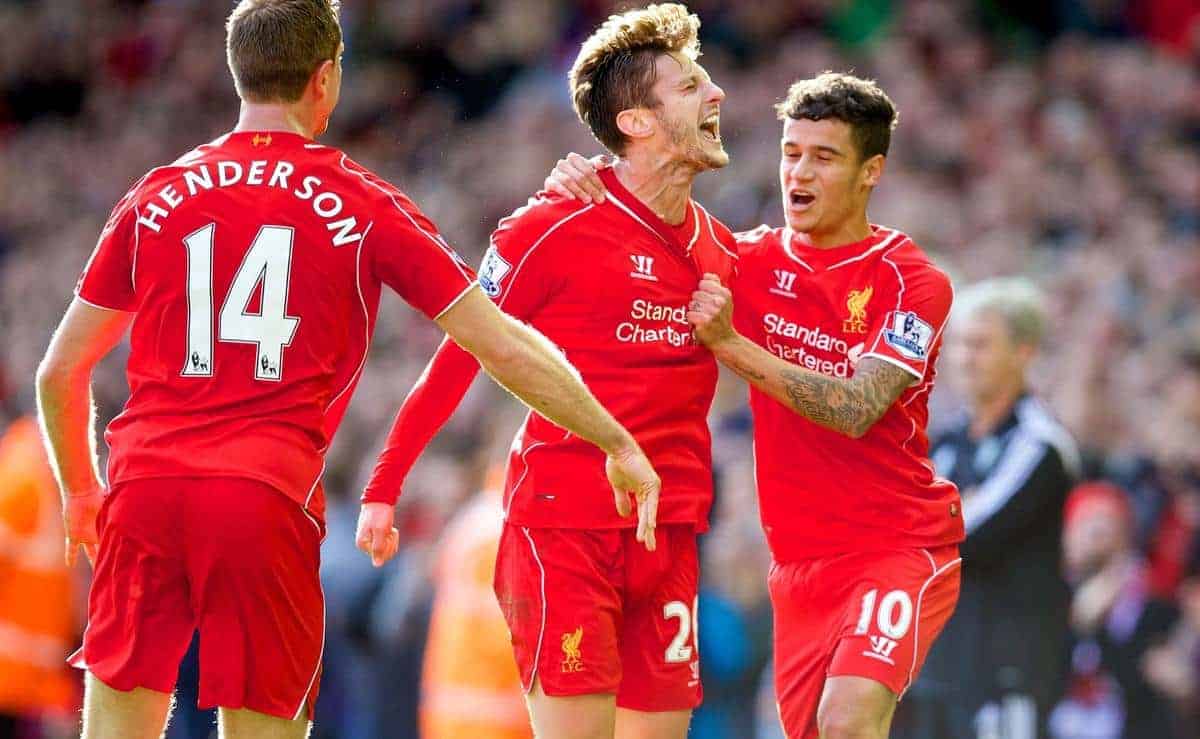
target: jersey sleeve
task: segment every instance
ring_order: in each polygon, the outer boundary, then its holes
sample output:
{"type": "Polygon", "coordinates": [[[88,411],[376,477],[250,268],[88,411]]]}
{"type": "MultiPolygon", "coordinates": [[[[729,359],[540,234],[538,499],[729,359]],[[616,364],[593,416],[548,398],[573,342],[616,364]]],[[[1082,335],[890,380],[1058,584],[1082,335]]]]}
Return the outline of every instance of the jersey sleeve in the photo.
{"type": "Polygon", "coordinates": [[[369,237],[371,265],[375,277],[394,290],[411,305],[431,318],[437,318],[464,296],[473,285],[475,274],[444,239],[434,224],[401,192],[381,181],[373,183],[384,194],[369,237]]]}
{"type": "Polygon", "coordinates": [[[76,284],[75,293],[83,301],[100,308],[133,312],[137,306],[133,270],[138,238],[137,227],[136,186],[115,206],[99,237],[98,241],[76,284]]]}
{"type": "Polygon", "coordinates": [[[571,253],[571,248],[560,249],[555,245],[565,238],[570,238],[570,231],[562,228],[570,219],[570,215],[556,221],[540,216],[521,217],[517,215],[502,220],[492,235],[489,247],[480,265],[478,280],[483,291],[507,313],[522,320],[531,320],[538,310],[550,300],[559,287],[561,271],[558,267],[556,258],[559,252],[571,253]]]}
{"type": "Polygon", "coordinates": [[[895,265],[896,289],[894,302],[885,309],[876,313],[877,317],[871,325],[863,357],[875,357],[900,367],[919,380],[924,379],[929,358],[935,351],[950,311],[953,293],[949,278],[930,264],[919,263],[912,265],[895,265]]]}
{"type": "Polygon", "coordinates": [[[400,495],[403,482],[416,460],[461,402],[477,373],[479,366],[475,358],[446,337],[418,381],[409,392],[398,413],[362,496],[362,502],[379,502],[394,504],[400,495]]]}

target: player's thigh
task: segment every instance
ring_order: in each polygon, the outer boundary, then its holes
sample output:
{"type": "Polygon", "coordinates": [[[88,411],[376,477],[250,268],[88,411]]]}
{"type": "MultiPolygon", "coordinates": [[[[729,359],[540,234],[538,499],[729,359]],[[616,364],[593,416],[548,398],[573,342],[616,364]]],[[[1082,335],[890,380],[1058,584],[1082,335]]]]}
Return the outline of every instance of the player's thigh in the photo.
{"type": "Polygon", "coordinates": [[[700,678],[700,657],[697,643],[699,574],[696,535],[691,525],[665,525],[658,528],[656,550],[652,552],[636,541],[633,529],[622,533],[625,558],[624,620],[621,626],[621,656],[623,672],[617,703],[618,707],[644,713],[687,712],[699,705],[703,696],[700,678]]]}
{"type": "Polygon", "coordinates": [[[614,735],[615,713],[615,696],[610,693],[593,693],[580,695],[550,696],[543,691],[540,679],[535,678],[534,684],[526,696],[536,739],[611,739],[614,735]]]}
{"type": "Polygon", "coordinates": [[[157,478],[117,484],[98,515],[99,549],[88,604],[88,624],[81,649],[70,659],[73,665],[86,668],[106,685],[120,692],[143,688],[170,694],[175,684],[178,666],[190,642],[195,623],[186,568],[186,547],[179,530],[179,480],[157,478]]]}
{"type": "Polygon", "coordinates": [[[833,676],[826,679],[817,714],[820,739],[886,739],[893,714],[895,710],[897,696],[889,688],[873,679],[853,676],[833,676]]]}
{"type": "Polygon", "coordinates": [[[89,671],[85,679],[85,693],[81,739],[155,739],[163,733],[171,704],[171,694],[139,687],[124,692],[107,685],[89,671]]]}
{"type": "Polygon", "coordinates": [[[289,720],[245,709],[233,709],[221,708],[218,713],[218,732],[220,739],[303,739],[309,735],[311,724],[307,717],[289,720]]]}
{"type": "Polygon", "coordinates": [[[324,633],[324,603],[319,578],[320,527],[292,500],[265,484],[246,479],[210,478],[195,481],[185,515],[194,544],[189,564],[200,635],[200,706],[248,710],[290,721],[310,717],[317,694],[324,633]]]}
{"type": "Polygon", "coordinates": [[[618,707],[616,715],[616,727],[613,739],[686,739],[690,723],[692,710],[684,710],[650,712],[638,711],[618,707]]]}
{"type": "Polygon", "coordinates": [[[852,676],[868,678],[884,685],[897,696],[902,696],[918,675],[930,648],[952,614],[959,592],[960,560],[955,546],[931,550],[919,549],[867,554],[845,560],[841,572],[831,570],[830,574],[854,585],[844,612],[845,618],[829,670],[829,676],[852,676]]]}
{"type": "Polygon", "coordinates": [[[499,545],[494,582],[495,592],[510,631],[514,654],[524,689],[530,693],[535,682],[547,697],[560,697],[617,693],[622,671],[617,629],[623,617],[619,586],[621,557],[618,531],[555,529],[534,529],[505,524],[499,545]]]}
{"type": "Polygon", "coordinates": [[[817,739],[817,711],[848,600],[849,589],[832,577],[825,587],[819,585],[825,564],[820,559],[802,562],[773,563],[767,580],[773,613],[773,658],[775,695],[780,721],[789,739],[817,739]]]}

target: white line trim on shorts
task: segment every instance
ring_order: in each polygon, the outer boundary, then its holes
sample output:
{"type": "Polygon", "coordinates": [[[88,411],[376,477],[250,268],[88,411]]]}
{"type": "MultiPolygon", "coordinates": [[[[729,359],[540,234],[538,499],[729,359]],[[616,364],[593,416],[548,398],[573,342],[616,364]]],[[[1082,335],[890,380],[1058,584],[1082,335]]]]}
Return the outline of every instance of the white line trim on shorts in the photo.
{"type": "Polygon", "coordinates": [[[540,572],[540,583],[542,614],[537,645],[534,657],[533,666],[529,682],[525,689],[526,695],[531,691],[536,681],[547,617],[547,604],[545,590],[545,572],[533,540],[527,527],[521,527],[522,532],[529,542],[531,550],[540,572]]]}
{"type": "Polygon", "coordinates": [[[293,717],[293,721],[298,720],[301,716],[307,703],[321,669],[326,640],[327,622],[327,614],[323,587],[320,582],[319,570],[317,580],[322,602],[321,642],[321,646],[313,673],[307,688],[301,697],[299,706],[293,717]]]}
{"type": "Polygon", "coordinates": [[[906,682],[897,696],[897,702],[903,697],[911,685],[916,666],[919,649],[921,607],[924,594],[929,585],[940,575],[957,565],[961,564],[961,557],[951,560],[939,568],[935,566],[935,560],[927,549],[920,549],[928,558],[933,569],[932,573],[919,590],[917,601],[915,619],[913,653],[912,661],[906,682]]]}

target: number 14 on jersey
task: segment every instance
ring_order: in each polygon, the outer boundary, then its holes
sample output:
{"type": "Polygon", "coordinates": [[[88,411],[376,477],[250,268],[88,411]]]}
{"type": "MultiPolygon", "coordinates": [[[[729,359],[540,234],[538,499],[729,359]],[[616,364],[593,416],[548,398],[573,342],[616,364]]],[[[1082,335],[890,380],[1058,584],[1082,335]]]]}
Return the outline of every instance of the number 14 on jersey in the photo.
{"type": "MultiPolygon", "coordinates": [[[[262,226],[235,274],[219,314],[218,337],[221,342],[253,344],[257,348],[253,371],[256,380],[280,381],[283,371],[283,349],[290,345],[300,322],[299,317],[285,315],[289,288],[294,230],[288,226],[262,226]],[[249,308],[253,296],[262,286],[259,312],[251,312],[249,308]]],[[[210,223],[186,237],[188,322],[186,356],[181,374],[187,377],[211,377],[214,373],[213,307],[214,303],[213,270],[214,223],[210,223]]]]}

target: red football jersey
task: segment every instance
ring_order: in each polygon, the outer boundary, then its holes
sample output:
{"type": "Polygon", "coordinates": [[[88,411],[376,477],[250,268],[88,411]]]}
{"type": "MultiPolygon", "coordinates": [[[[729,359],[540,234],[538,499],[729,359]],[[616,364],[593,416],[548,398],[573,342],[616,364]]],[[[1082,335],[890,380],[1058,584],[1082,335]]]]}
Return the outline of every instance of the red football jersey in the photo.
{"type": "Polygon", "coordinates": [[[787,361],[832,377],[850,377],[862,357],[875,357],[898,366],[913,376],[913,383],[862,438],[856,440],[815,424],[758,390],[750,389],[755,431],[756,471],[763,527],[776,560],[789,561],[848,552],[946,545],[962,541],[964,533],[957,490],[950,481],[937,477],[928,456],[927,401],[933,385],[942,332],[953,299],[950,281],[903,232],[875,226],[867,240],[833,249],[816,249],[791,238],[790,230],[764,227],[738,235],[741,259],[734,304],[735,321],[740,333],[787,361]]]}
{"type": "MultiPolygon", "coordinates": [[[[684,226],[673,228],[659,219],[606,169],[600,173],[611,195],[601,206],[541,193],[499,224],[479,271],[479,284],[506,312],[535,326],[562,350],[600,402],[635,436],[662,479],[659,523],[690,523],[703,531],[712,499],[711,441],[706,419],[715,390],[717,370],[712,354],[694,340],[684,313],[703,273],[712,271],[728,282],[734,274],[736,243],[731,233],[699,205],[691,202],[684,226]]],[[[634,526],[634,521],[617,517],[600,450],[539,416],[531,413],[514,443],[509,465],[505,499],[508,522],[529,527],[610,528],[634,526]]],[[[456,403],[475,372],[462,377],[462,349],[444,344],[419,388],[404,404],[428,402],[429,412],[401,412],[363,499],[393,502],[416,451],[433,435],[429,425],[447,417],[449,409],[436,407],[437,398],[452,393],[456,403]]]]}
{"type": "Polygon", "coordinates": [[[473,275],[416,207],[400,191],[337,151],[292,133],[267,131],[231,133],[145,175],[116,206],[76,287],[78,298],[98,307],[134,312],[127,372],[130,394],[123,410],[107,428],[110,483],[162,476],[232,476],[260,480],[291,496],[319,518],[324,508],[319,487],[324,455],[364,365],[383,282],[428,316],[436,317],[470,289],[473,275]]]}

